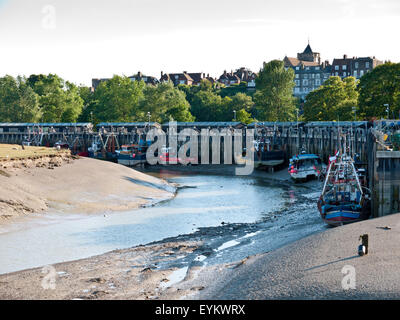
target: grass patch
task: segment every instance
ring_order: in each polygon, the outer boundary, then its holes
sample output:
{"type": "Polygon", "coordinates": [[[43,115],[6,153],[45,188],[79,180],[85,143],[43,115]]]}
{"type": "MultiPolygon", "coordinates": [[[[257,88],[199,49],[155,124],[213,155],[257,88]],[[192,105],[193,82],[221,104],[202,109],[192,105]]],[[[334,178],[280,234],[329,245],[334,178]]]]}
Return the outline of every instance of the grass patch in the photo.
{"type": "Polygon", "coordinates": [[[0,160],[24,159],[35,158],[39,157],[56,155],[65,152],[67,152],[63,150],[58,152],[55,148],[40,147],[28,146],[24,146],[23,150],[21,145],[0,144],[0,160]]]}

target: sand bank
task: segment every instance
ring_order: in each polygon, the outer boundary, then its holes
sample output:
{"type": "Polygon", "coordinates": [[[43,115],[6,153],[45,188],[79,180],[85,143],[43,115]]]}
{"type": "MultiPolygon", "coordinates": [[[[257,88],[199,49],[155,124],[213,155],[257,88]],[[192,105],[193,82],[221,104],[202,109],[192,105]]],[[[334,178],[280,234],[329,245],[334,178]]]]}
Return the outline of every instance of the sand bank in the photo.
{"type": "Polygon", "coordinates": [[[219,270],[218,279],[214,279],[215,285],[208,286],[196,297],[204,299],[353,299],[400,299],[400,252],[399,248],[400,238],[400,213],[389,216],[330,229],[295,242],[272,252],[249,258],[238,267],[233,269],[225,269],[215,265],[214,270],[209,270],[196,281],[202,282],[213,283],[212,274],[219,270]],[[369,254],[362,257],[358,256],[357,250],[359,243],[359,236],[363,234],[369,234],[369,254]],[[353,283],[346,276],[350,275],[349,270],[355,270],[355,289],[348,286],[353,283]]]}
{"type": "Polygon", "coordinates": [[[4,161],[0,163],[0,223],[6,223],[12,221],[16,217],[22,216],[31,213],[48,212],[55,211],[69,213],[80,213],[84,214],[133,209],[154,202],[173,197],[176,188],[163,180],[152,177],[127,167],[108,162],[86,158],[77,159],[67,154],[63,154],[59,156],[43,157],[36,159],[30,159],[10,161],[4,161]]]}

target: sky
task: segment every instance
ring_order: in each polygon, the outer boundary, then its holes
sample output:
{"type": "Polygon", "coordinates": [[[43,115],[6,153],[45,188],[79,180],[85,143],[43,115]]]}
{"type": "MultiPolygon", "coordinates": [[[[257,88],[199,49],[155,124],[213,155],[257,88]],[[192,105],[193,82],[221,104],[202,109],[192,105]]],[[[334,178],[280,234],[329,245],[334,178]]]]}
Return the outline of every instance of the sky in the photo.
{"type": "Polygon", "coordinates": [[[379,59],[399,62],[400,43],[397,39],[400,28],[400,0],[194,0],[23,0],[0,0],[0,76],[7,74],[14,76],[44,73],[54,73],[77,84],[91,85],[91,78],[105,78],[117,74],[129,76],[140,71],[145,74],[160,77],[160,72],[203,72],[217,78],[224,72],[246,67],[258,72],[264,61],[294,57],[305,49],[309,40],[314,51],[320,52],[323,61],[342,57],[345,53],[349,56],[375,56],[379,59]]]}

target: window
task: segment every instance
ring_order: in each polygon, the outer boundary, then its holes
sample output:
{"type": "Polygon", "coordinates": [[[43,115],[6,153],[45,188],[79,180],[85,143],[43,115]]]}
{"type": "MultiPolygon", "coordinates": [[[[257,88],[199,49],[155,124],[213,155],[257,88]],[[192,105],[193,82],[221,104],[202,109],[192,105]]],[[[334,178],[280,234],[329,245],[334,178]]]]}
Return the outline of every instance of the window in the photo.
{"type": "Polygon", "coordinates": [[[320,67],[315,67],[315,70],[320,70],[320,67]]]}
{"type": "Polygon", "coordinates": [[[347,72],[343,72],[343,76],[346,77],[347,76],[347,72]]]}
{"type": "Polygon", "coordinates": [[[303,86],[308,86],[308,80],[303,80],[303,86]]]}
{"type": "Polygon", "coordinates": [[[320,74],[319,73],[314,76],[318,79],[320,78],[320,74]]]}
{"type": "Polygon", "coordinates": [[[310,70],[310,68],[308,67],[304,68],[307,70],[310,70]]]}
{"type": "Polygon", "coordinates": [[[359,63],[357,62],[355,62],[355,68],[358,69],[359,67],[359,63]]]}
{"type": "Polygon", "coordinates": [[[335,76],[339,76],[338,72],[335,72],[335,76]]]}
{"type": "Polygon", "coordinates": [[[299,78],[299,74],[296,74],[295,77],[297,80],[299,78]]]}
{"type": "Polygon", "coordinates": [[[304,79],[308,79],[308,74],[304,74],[304,79]]]}
{"type": "Polygon", "coordinates": [[[299,93],[300,92],[299,88],[296,87],[294,91],[295,93],[299,93]]]}
{"type": "Polygon", "coordinates": [[[315,78],[315,74],[311,74],[311,78],[315,78]]]}
{"type": "Polygon", "coordinates": [[[316,86],[320,86],[321,84],[321,82],[318,78],[317,80],[316,78],[315,83],[316,86]]]}
{"type": "Polygon", "coordinates": [[[300,86],[300,81],[299,80],[295,80],[295,82],[296,86],[300,86]]]}
{"type": "Polygon", "coordinates": [[[370,63],[368,62],[366,62],[366,68],[369,68],[370,67],[370,63]]]}
{"type": "Polygon", "coordinates": [[[339,65],[335,65],[335,70],[339,70],[339,65]]]}
{"type": "Polygon", "coordinates": [[[175,79],[178,79],[180,77],[177,75],[175,75],[175,79]]]}
{"type": "Polygon", "coordinates": [[[361,78],[364,74],[364,70],[361,70],[360,72],[360,76],[361,78]]]}
{"type": "Polygon", "coordinates": [[[354,77],[357,78],[358,77],[358,73],[356,69],[354,72],[354,77]]]}
{"type": "Polygon", "coordinates": [[[300,70],[300,67],[296,67],[296,70],[300,70]]]}

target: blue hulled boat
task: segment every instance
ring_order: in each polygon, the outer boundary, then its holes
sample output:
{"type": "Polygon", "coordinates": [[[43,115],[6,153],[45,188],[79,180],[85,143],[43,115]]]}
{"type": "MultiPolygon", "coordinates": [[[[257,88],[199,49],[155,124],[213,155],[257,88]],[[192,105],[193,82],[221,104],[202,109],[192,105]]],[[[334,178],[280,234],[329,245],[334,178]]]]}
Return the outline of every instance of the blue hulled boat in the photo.
{"type": "Polygon", "coordinates": [[[334,226],[338,226],[349,223],[368,219],[370,215],[370,203],[369,190],[361,185],[357,171],[352,158],[346,155],[338,155],[331,157],[322,193],[318,202],[318,209],[323,220],[328,224],[334,226]]]}

